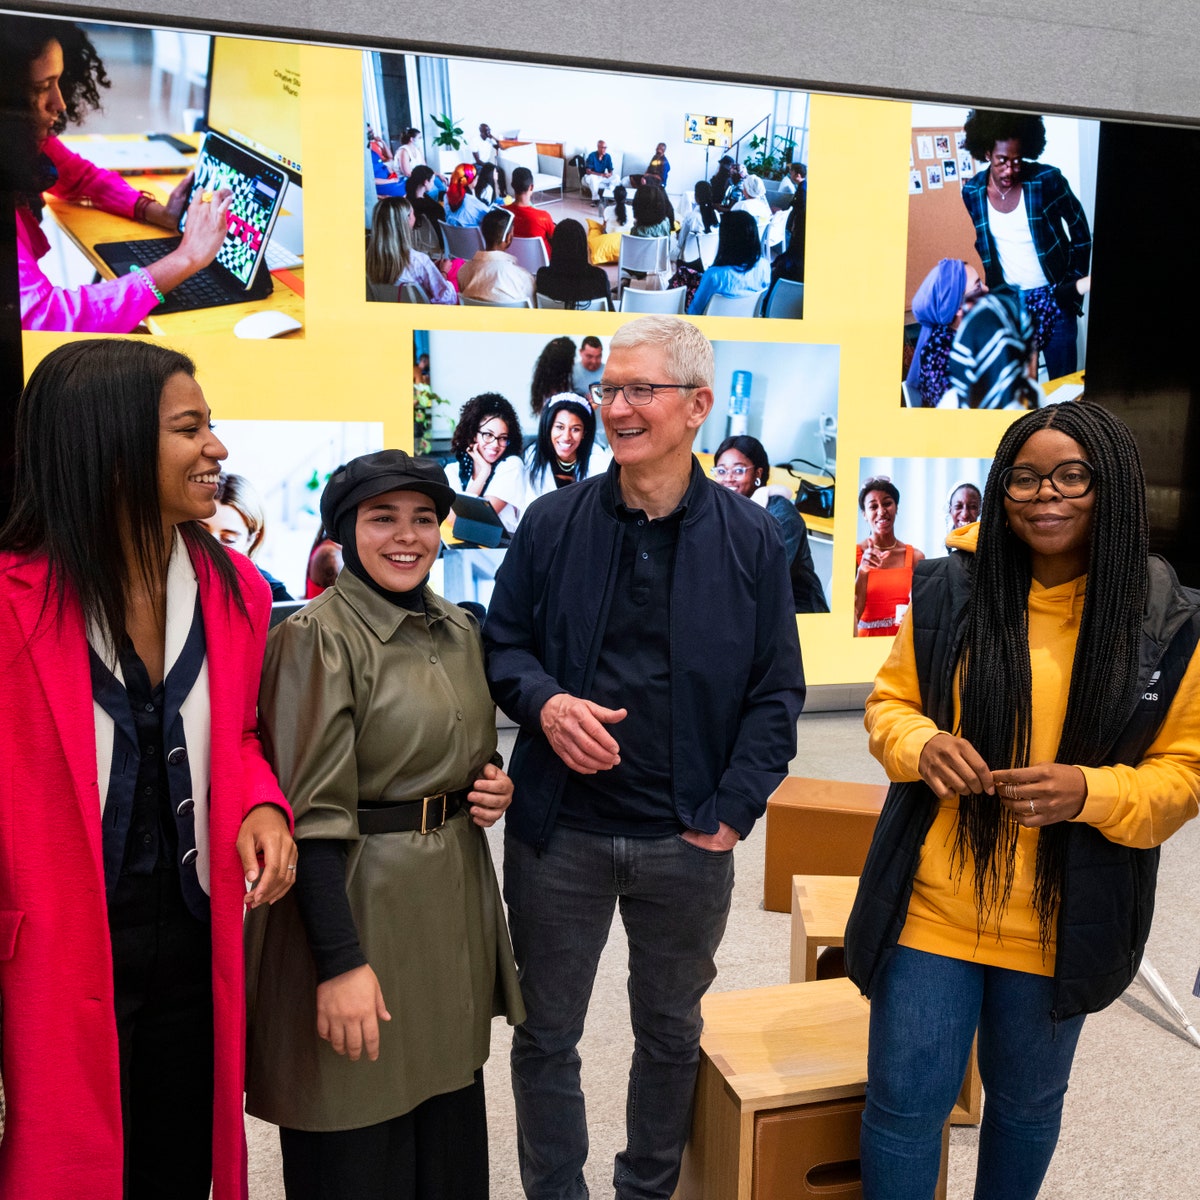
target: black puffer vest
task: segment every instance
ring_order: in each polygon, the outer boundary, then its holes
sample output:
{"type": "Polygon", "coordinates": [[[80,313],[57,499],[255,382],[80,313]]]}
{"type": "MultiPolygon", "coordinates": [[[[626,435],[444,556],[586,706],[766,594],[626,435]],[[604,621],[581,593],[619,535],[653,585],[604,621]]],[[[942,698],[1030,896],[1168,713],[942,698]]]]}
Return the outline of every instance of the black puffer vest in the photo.
{"type": "MultiPolygon", "coordinates": [[[[1101,1010],[1121,994],[1136,974],[1150,929],[1160,849],[1133,849],[1110,841],[1089,825],[1071,822],[1068,827],[1067,859],[1058,922],[1052,1019],[1101,1010]]],[[[847,973],[868,997],[904,926],[920,849],[936,812],[937,799],[923,782],[892,783],[871,845],[845,935],[847,973]]],[[[1139,763],[1156,736],[1200,639],[1200,593],[1182,587],[1167,562],[1151,555],[1149,595],[1143,629],[1137,692],[1130,699],[1129,717],[1107,761],[1109,765],[1139,763]]],[[[915,571],[911,605],[915,654],[923,709],[944,730],[953,730],[954,674],[960,652],[971,577],[971,555],[956,553],[919,564],[915,571]]]]}

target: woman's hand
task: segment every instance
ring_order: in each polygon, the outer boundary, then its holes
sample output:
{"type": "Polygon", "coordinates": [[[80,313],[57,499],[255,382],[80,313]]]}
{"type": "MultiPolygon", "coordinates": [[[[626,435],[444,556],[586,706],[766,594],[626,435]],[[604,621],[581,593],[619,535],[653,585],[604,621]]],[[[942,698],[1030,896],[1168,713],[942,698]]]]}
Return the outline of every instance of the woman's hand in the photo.
{"type": "Polygon", "coordinates": [[[190,251],[198,265],[197,270],[209,264],[216,256],[228,232],[228,216],[232,195],[230,189],[224,188],[214,192],[198,194],[188,207],[186,224],[179,250],[190,251]],[[203,199],[207,193],[210,200],[203,199]]]}
{"type": "Polygon", "coordinates": [[[511,777],[493,764],[487,764],[483,769],[482,777],[474,781],[473,789],[468,793],[469,812],[473,821],[482,828],[489,828],[498,820],[512,802],[514,787],[511,777]]]}
{"type": "Polygon", "coordinates": [[[1027,767],[994,772],[993,778],[1000,800],[1021,826],[1035,828],[1070,820],[1080,814],[1087,796],[1086,777],[1076,765],[1047,762],[1027,767]]]}
{"type": "Polygon", "coordinates": [[[377,977],[369,965],[364,965],[319,984],[316,991],[317,1032],[319,1037],[329,1042],[336,1053],[345,1055],[352,1061],[358,1061],[365,1050],[369,1060],[376,1061],[379,1056],[379,1020],[390,1021],[377,977]]]}
{"type": "Polygon", "coordinates": [[[489,475],[491,465],[483,454],[477,437],[468,447],[467,452],[472,462],[472,477],[467,489],[469,494],[480,494],[483,482],[489,475]],[[479,491],[474,490],[475,485],[479,487],[479,491]]]}
{"type": "Polygon", "coordinates": [[[228,232],[228,216],[232,194],[229,189],[222,189],[212,194],[207,203],[199,193],[188,209],[188,222],[179,246],[168,254],[145,268],[162,293],[166,293],[210,264],[216,256],[228,232]]]}
{"type": "Polygon", "coordinates": [[[939,799],[947,799],[954,795],[995,793],[993,775],[979,753],[968,741],[945,732],[939,732],[927,742],[920,755],[918,770],[922,778],[939,799]]]}
{"type": "Polygon", "coordinates": [[[881,550],[868,541],[864,547],[859,566],[859,570],[881,569],[887,557],[887,551],[881,550]]]}
{"type": "Polygon", "coordinates": [[[188,198],[194,183],[195,171],[190,171],[176,186],[172,191],[166,203],[162,208],[162,218],[155,222],[177,232],[180,218],[188,204],[188,198]]]}
{"type": "Polygon", "coordinates": [[[264,903],[270,904],[282,897],[294,883],[296,874],[297,848],[289,831],[287,819],[279,808],[271,804],[262,804],[251,809],[242,822],[236,842],[237,851],[241,859],[247,883],[255,885],[245,898],[246,907],[255,908],[264,903]]]}

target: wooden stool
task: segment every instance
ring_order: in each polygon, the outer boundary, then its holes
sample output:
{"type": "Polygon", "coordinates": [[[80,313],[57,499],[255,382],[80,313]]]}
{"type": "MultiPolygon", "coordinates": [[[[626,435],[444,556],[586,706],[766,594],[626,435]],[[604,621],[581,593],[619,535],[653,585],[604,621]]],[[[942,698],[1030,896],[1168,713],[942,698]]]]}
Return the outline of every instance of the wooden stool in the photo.
{"type": "MultiPolygon", "coordinates": [[[[824,946],[843,947],[845,929],[858,885],[858,877],[795,875],[792,882],[791,967],[789,979],[793,982],[815,980],[818,948],[824,946]]],[[[963,1084],[950,1117],[951,1125],[977,1125],[981,1118],[982,1089],[977,1060],[977,1046],[973,1044],[963,1084]]]]}
{"type": "Polygon", "coordinates": [[[767,804],[764,891],[764,908],[768,911],[789,912],[790,906],[792,875],[860,875],[888,787],[788,776],[769,799],[767,804]]]}
{"type": "MultiPolygon", "coordinates": [[[[703,1002],[704,1027],[691,1138],[685,1151],[676,1200],[799,1200],[806,1197],[860,1198],[858,1140],[865,1088],[869,1006],[847,979],[835,979],[707,995],[703,1002]]],[[[943,1132],[942,1165],[937,1198],[945,1200],[949,1126],[943,1132]]]]}

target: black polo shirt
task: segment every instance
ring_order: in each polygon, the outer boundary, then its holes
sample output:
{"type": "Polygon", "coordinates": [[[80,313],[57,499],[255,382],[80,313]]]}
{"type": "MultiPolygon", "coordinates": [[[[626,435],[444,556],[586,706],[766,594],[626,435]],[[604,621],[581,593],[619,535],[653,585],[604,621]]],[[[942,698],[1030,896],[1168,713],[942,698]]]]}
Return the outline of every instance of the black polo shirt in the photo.
{"type": "Polygon", "coordinates": [[[679,506],[667,517],[652,520],[641,510],[628,508],[621,499],[617,472],[609,477],[615,514],[622,527],[619,559],[605,630],[589,699],[607,708],[627,708],[626,719],[607,728],[620,747],[621,762],[611,770],[585,775],[569,772],[557,819],[562,826],[616,836],[665,836],[684,830],[672,803],[670,635],[671,631],[671,591],[679,532],[695,482],[694,478],[679,506]]]}

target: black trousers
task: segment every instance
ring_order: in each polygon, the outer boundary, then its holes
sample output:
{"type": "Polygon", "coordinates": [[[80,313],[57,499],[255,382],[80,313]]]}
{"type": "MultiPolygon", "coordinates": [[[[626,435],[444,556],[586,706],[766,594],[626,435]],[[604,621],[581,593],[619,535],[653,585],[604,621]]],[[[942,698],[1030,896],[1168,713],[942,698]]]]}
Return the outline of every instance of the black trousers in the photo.
{"type": "Polygon", "coordinates": [[[377,1125],[341,1132],[311,1132],[280,1128],[286,1200],[488,1200],[489,1180],[486,1114],[482,1070],[478,1070],[473,1084],[460,1090],[430,1098],[409,1113],[377,1125]]]}
{"type": "Polygon", "coordinates": [[[125,1158],[125,1200],[208,1200],[212,1170],[213,1034],[210,927],[190,915],[183,903],[177,872],[162,871],[149,875],[120,877],[109,913],[119,1054],[125,1158]]]}

